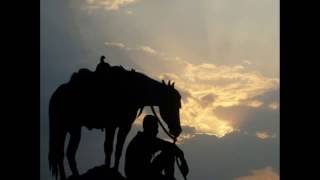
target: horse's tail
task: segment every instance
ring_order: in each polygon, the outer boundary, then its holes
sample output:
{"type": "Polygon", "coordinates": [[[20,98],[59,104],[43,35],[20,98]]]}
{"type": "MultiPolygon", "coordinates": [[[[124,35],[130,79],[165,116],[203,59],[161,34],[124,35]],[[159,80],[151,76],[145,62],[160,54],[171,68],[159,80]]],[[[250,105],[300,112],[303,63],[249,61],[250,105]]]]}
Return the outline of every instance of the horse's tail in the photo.
{"type": "Polygon", "coordinates": [[[60,94],[62,87],[61,89],[61,85],[54,93],[51,98],[49,104],[49,153],[49,157],[48,155],[49,161],[49,167],[51,171],[53,176],[57,179],[59,174],[59,160],[61,157],[61,155],[63,159],[63,146],[62,149],[62,153],[61,151],[61,147],[59,147],[64,145],[64,142],[59,142],[63,139],[60,138],[62,133],[59,125],[60,123],[59,114],[59,108],[58,110],[60,94]]]}
{"type": "Polygon", "coordinates": [[[50,100],[49,105],[49,167],[52,173],[52,175],[56,177],[57,180],[58,174],[58,159],[57,150],[55,144],[55,140],[57,135],[56,132],[55,120],[56,122],[54,108],[53,106],[55,105],[54,100],[55,102],[55,95],[54,93],[50,100]]]}

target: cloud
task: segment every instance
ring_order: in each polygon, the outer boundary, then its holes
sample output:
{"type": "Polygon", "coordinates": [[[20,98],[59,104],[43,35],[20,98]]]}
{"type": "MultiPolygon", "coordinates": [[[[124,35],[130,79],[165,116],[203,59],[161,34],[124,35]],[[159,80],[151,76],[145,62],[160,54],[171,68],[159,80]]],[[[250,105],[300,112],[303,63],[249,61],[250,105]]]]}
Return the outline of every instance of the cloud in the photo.
{"type": "Polygon", "coordinates": [[[253,63],[249,62],[251,61],[245,60],[242,62],[247,65],[251,65],[253,63]]]}
{"type": "Polygon", "coordinates": [[[248,106],[253,107],[255,108],[260,107],[263,105],[263,102],[258,100],[252,100],[254,101],[250,101],[248,104],[248,106]]]}
{"type": "Polygon", "coordinates": [[[122,49],[125,49],[127,51],[139,51],[150,54],[157,55],[162,55],[159,53],[154,49],[149,46],[139,45],[141,46],[135,47],[130,47],[125,45],[125,44],[118,42],[105,42],[104,44],[108,47],[114,47],[122,49]]]}
{"type": "Polygon", "coordinates": [[[260,98],[265,94],[277,90],[279,86],[279,79],[267,77],[258,72],[246,69],[246,67],[239,65],[219,65],[207,63],[198,64],[194,64],[183,58],[178,56],[171,56],[156,49],[150,46],[141,45],[133,47],[129,47],[122,43],[107,42],[105,46],[123,49],[128,56],[135,59],[137,64],[142,64],[145,68],[143,71],[155,79],[169,81],[167,80],[175,81],[175,86],[182,95],[181,124],[190,126],[196,129],[195,134],[203,134],[214,135],[218,137],[222,137],[229,133],[238,130],[239,125],[233,122],[237,122],[238,116],[233,120],[227,120],[216,115],[216,108],[222,108],[234,107],[236,106],[253,108],[255,109],[263,107],[265,99],[260,98]]]}
{"type": "Polygon", "coordinates": [[[228,107],[219,107],[214,110],[215,114],[218,118],[223,119],[231,123],[233,127],[241,130],[241,132],[246,132],[253,135],[257,138],[265,136],[266,137],[270,137],[266,139],[275,138],[279,135],[279,121],[280,123],[279,111],[264,107],[254,108],[247,106],[242,106],[238,106],[228,107]],[[258,131],[258,136],[256,135],[258,131]]]}
{"type": "Polygon", "coordinates": [[[157,52],[155,50],[148,46],[141,46],[141,48],[140,49],[145,52],[152,54],[157,54],[157,52]]]}
{"type": "MultiPolygon", "coordinates": [[[[238,65],[232,66],[217,66],[213,64],[205,64],[195,65],[188,62],[184,69],[185,74],[180,74],[179,78],[175,80],[179,85],[192,90],[194,95],[198,96],[202,96],[210,94],[216,95],[217,97],[214,103],[215,106],[221,106],[225,107],[234,106],[239,104],[245,100],[249,99],[262,94],[272,89],[275,89],[278,85],[278,80],[276,79],[266,77],[257,72],[250,71],[252,72],[245,71],[244,67],[238,65]]],[[[178,76],[170,76],[174,78],[178,76]]]]}
{"type": "Polygon", "coordinates": [[[218,137],[221,137],[228,133],[229,133],[235,130],[234,129],[229,122],[223,120],[215,116],[213,112],[210,107],[211,106],[203,107],[196,99],[192,99],[190,97],[187,103],[182,103],[181,117],[181,121],[182,125],[186,125],[194,127],[196,129],[196,133],[203,134],[207,134],[214,135],[218,137]]]}
{"type": "Polygon", "coordinates": [[[217,97],[213,94],[208,94],[203,96],[200,98],[201,106],[202,104],[204,108],[205,107],[213,103],[215,98],[217,97]]]}
{"type": "Polygon", "coordinates": [[[185,125],[183,126],[182,127],[183,131],[180,136],[179,136],[177,140],[177,144],[182,144],[186,142],[188,140],[196,136],[196,129],[194,127],[185,125]]]}
{"type": "Polygon", "coordinates": [[[277,102],[272,102],[271,105],[270,103],[268,107],[274,110],[277,110],[279,107],[279,103],[277,102]]]}
{"type": "Polygon", "coordinates": [[[121,48],[125,48],[125,45],[123,43],[113,42],[105,42],[105,45],[108,46],[121,48]]]}
{"type": "Polygon", "coordinates": [[[252,171],[251,175],[239,177],[234,180],[278,180],[280,179],[279,175],[275,172],[273,170],[271,167],[266,167],[266,168],[255,170],[252,171]]]}
{"type": "Polygon", "coordinates": [[[139,0],[86,0],[86,9],[90,10],[99,9],[101,8],[107,10],[119,10],[120,8],[128,5],[138,1],[139,0]]]}
{"type": "MultiPolygon", "coordinates": [[[[274,173],[279,172],[279,139],[275,138],[264,140],[257,139],[254,134],[247,134],[240,132],[232,132],[220,138],[208,135],[197,135],[180,145],[179,146],[184,150],[186,158],[189,164],[190,172],[188,179],[213,180],[211,179],[227,180],[248,176],[249,172],[256,169],[261,170],[261,169],[265,170],[265,167],[272,167],[274,172],[274,173]]],[[[259,172],[258,175],[263,174],[259,172]]]]}
{"type": "Polygon", "coordinates": [[[256,137],[258,137],[260,139],[264,139],[275,138],[275,135],[271,135],[270,133],[263,131],[261,132],[256,132],[256,137]]]}
{"type": "Polygon", "coordinates": [[[239,65],[231,66],[220,66],[213,64],[201,64],[197,65],[189,63],[185,60],[182,64],[179,58],[180,67],[183,69],[181,74],[169,73],[164,73],[159,76],[160,79],[174,80],[179,91],[188,92],[188,96],[183,103],[181,114],[181,123],[193,126],[197,129],[197,133],[202,133],[214,135],[221,137],[237,129],[230,121],[227,121],[216,116],[215,109],[219,107],[248,106],[254,108],[259,108],[264,104],[263,101],[254,98],[263,95],[263,94],[277,89],[279,83],[278,79],[266,77],[257,72],[251,71],[247,71],[244,67],[239,65]]]}

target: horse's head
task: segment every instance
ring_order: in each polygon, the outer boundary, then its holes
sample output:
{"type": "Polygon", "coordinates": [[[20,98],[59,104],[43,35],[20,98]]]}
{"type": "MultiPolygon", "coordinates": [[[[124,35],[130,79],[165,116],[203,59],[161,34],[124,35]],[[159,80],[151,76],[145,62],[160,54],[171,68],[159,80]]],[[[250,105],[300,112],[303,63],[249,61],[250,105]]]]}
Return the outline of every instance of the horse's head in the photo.
{"type": "Polygon", "coordinates": [[[181,96],[178,91],[174,88],[174,83],[170,84],[170,80],[166,85],[163,80],[162,82],[165,87],[165,91],[164,95],[161,100],[161,102],[159,105],[160,114],[162,118],[168,126],[169,130],[169,133],[175,137],[178,137],[182,131],[180,123],[180,116],[181,100],[181,96]]]}

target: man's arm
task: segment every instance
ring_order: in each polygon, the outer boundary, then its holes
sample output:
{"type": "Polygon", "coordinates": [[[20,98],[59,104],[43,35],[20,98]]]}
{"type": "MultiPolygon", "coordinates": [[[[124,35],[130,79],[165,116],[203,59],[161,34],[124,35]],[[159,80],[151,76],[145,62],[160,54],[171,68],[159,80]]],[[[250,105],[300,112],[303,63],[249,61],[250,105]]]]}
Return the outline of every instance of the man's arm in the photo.
{"type": "Polygon", "coordinates": [[[173,153],[174,155],[182,158],[184,155],[182,150],[175,144],[171,142],[163,140],[159,138],[156,138],[155,143],[155,145],[156,149],[164,151],[169,151],[173,153]]]}
{"type": "Polygon", "coordinates": [[[156,148],[156,149],[160,150],[164,150],[171,149],[174,144],[165,140],[158,138],[156,138],[154,142],[155,142],[154,144],[156,148]]]}
{"type": "Polygon", "coordinates": [[[161,139],[157,137],[155,142],[157,149],[164,151],[170,151],[180,162],[178,166],[182,173],[185,178],[188,173],[189,173],[189,167],[188,167],[186,159],[185,159],[183,151],[175,144],[161,139]]]}

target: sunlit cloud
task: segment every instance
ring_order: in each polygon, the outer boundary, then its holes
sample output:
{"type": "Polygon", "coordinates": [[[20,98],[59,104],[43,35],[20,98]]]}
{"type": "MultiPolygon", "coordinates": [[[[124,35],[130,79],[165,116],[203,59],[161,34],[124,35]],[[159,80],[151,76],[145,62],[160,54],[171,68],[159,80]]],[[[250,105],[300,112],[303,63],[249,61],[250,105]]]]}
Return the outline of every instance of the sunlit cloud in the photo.
{"type": "Polygon", "coordinates": [[[110,46],[122,48],[125,48],[125,45],[123,43],[115,42],[105,42],[106,47],[107,46],[110,46]]]}
{"type": "Polygon", "coordinates": [[[270,133],[263,131],[262,132],[260,131],[258,132],[256,132],[256,137],[260,139],[264,139],[275,138],[276,136],[275,135],[271,135],[270,133]]]}
{"type": "Polygon", "coordinates": [[[116,10],[120,9],[120,8],[130,4],[139,1],[137,0],[86,0],[86,9],[91,10],[98,9],[102,9],[100,8],[107,10],[116,10]]]}
{"type": "Polygon", "coordinates": [[[186,62],[180,62],[180,68],[184,63],[184,67],[183,73],[178,75],[174,73],[164,73],[159,76],[160,79],[174,80],[176,82],[178,90],[189,96],[187,98],[183,98],[183,104],[181,114],[181,122],[183,124],[195,127],[198,133],[202,133],[221,137],[238,129],[231,122],[217,117],[214,112],[217,107],[227,107],[243,105],[258,108],[262,106],[264,102],[257,100],[251,100],[255,97],[277,88],[279,80],[266,77],[257,72],[249,72],[242,66],[219,66],[212,64],[204,64],[196,65],[186,62]]]}
{"type": "Polygon", "coordinates": [[[258,100],[255,100],[248,102],[248,106],[256,108],[261,107],[263,104],[263,102],[258,100]]]}
{"type": "Polygon", "coordinates": [[[127,46],[122,43],[118,42],[105,42],[104,44],[109,47],[115,47],[119,48],[124,49],[127,51],[142,51],[142,52],[154,55],[160,55],[158,56],[162,55],[162,54],[158,52],[154,49],[149,46],[141,45],[137,47],[131,47],[127,46]]]}
{"type": "Polygon", "coordinates": [[[234,129],[229,122],[220,119],[214,115],[214,113],[211,108],[205,107],[202,106],[200,102],[193,98],[189,98],[188,102],[182,102],[181,119],[182,126],[183,125],[187,125],[195,128],[197,134],[203,134],[214,135],[218,137],[222,137],[226,134],[231,132],[235,130],[234,129]]]}
{"type": "Polygon", "coordinates": [[[147,53],[154,54],[158,53],[155,51],[155,50],[148,46],[141,46],[141,50],[147,53]]]}
{"type": "MultiPolygon", "coordinates": [[[[182,95],[181,124],[195,128],[195,132],[191,134],[203,134],[214,135],[218,137],[222,137],[229,133],[238,130],[239,125],[235,124],[236,120],[226,120],[219,117],[215,114],[215,109],[219,107],[226,108],[236,106],[248,106],[252,108],[261,108],[264,102],[256,98],[266,93],[275,90],[279,87],[279,79],[267,77],[258,72],[246,69],[246,67],[239,65],[219,65],[207,63],[199,64],[193,64],[181,57],[177,56],[170,56],[149,46],[141,45],[134,47],[129,47],[121,43],[115,43],[109,42],[104,45],[123,49],[128,52],[137,52],[154,55],[153,62],[161,60],[161,64],[171,68],[171,70],[159,68],[162,70],[157,74],[154,74],[154,69],[145,69],[146,71],[151,72],[151,76],[159,80],[171,81],[175,81],[175,86],[182,95]]],[[[142,59],[135,61],[144,65],[146,62],[142,59]]],[[[185,135],[185,138],[193,137],[190,135],[185,135]]]]}
{"type": "Polygon", "coordinates": [[[247,65],[251,65],[253,63],[249,62],[251,61],[245,60],[242,62],[247,65]]]}
{"type": "Polygon", "coordinates": [[[265,168],[251,171],[251,175],[235,178],[235,180],[279,180],[280,178],[279,174],[274,171],[271,167],[267,167],[265,168]]]}
{"type": "Polygon", "coordinates": [[[277,110],[279,107],[279,103],[277,102],[272,102],[271,105],[270,103],[268,107],[274,110],[277,110]]]}

